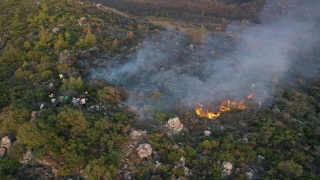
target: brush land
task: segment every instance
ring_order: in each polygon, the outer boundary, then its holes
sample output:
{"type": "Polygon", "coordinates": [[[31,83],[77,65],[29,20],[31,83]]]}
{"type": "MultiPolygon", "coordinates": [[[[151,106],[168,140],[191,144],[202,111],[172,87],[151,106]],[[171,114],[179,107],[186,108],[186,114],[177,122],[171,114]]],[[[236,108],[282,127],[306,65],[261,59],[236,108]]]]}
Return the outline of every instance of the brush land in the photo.
{"type": "Polygon", "coordinates": [[[299,179],[320,179],[320,53],[319,34],[312,30],[320,27],[319,14],[309,14],[320,7],[319,2],[307,7],[302,0],[283,0],[271,5],[264,0],[215,0],[184,1],[126,0],[85,1],[61,0],[40,1],[28,0],[0,0],[0,138],[2,138],[0,150],[0,179],[127,179],[299,179]],[[270,24],[284,18],[311,24],[310,31],[300,26],[293,27],[302,31],[262,26],[265,22],[270,24]],[[263,55],[270,56],[270,61],[252,72],[242,60],[254,58],[265,60],[259,55],[251,56],[251,52],[260,52],[262,43],[263,55]],[[285,50],[284,54],[290,54],[290,64],[285,69],[274,61],[274,49],[285,50]],[[73,106],[73,98],[87,98],[86,106],[73,106]],[[281,40],[287,37],[295,37],[301,42],[311,42],[312,46],[281,40]],[[216,118],[210,119],[208,111],[221,112],[216,118]],[[246,40],[252,38],[245,46],[237,47],[238,43],[246,40]],[[58,101],[53,103],[49,97],[49,89],[58,101]],[[203,101],[202,114],[195,110],[203,101]],[[268,32],[274,36],[260,36],[260,32],[268,32]],[[199,89],[205,91],[206,96],[199,95],[199,89]],[[244,104],[240,106],[231,103],[240,101],[244,104]],[[232,71],[224,72],[222,66],[232,71]],[[212,96],[219,92],[219,99],[212,96]],[[208,128],[210,135],[203,134],[208,128]],[[207,88],[215,87],[212,93],[207,88]],[[65,77],[60,80],[60,73],[65,77]],[[64,100],[67,95],[70,101],[64,100]],[[45,108],[39,109],[43,103],[45,108]],[[219,106],[225,101],[224,107],[219,106]],[[253,97],[247,97],[253,92],[253,97]]]}

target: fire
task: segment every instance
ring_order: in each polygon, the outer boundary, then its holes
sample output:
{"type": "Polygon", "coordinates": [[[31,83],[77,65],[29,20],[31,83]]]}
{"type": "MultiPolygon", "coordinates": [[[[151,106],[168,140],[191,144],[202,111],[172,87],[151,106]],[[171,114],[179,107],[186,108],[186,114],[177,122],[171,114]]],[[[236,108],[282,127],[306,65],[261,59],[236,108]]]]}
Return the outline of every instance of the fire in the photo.
{"type": "Polygon", "coordinates": [[[250,99],[253,99],[253,94],[251,94],[246,98],[250,99]]]}
{"type": "Polygon", "coordinates": [[[243,100],[239,101],[234,101],[226,100],[228,101],[224,101],[219,107],[216,113],[212,112],[208,111],[208,110],[204,112],[202,108],[202,106],[200,103],[199,105],[195,110],[197,115],[201,117],[205,117],[209,119],[214,119],[220,116],[221,114],[221,113],[229,111],[232,109],[246,109],[246,106],[243,100]]]}

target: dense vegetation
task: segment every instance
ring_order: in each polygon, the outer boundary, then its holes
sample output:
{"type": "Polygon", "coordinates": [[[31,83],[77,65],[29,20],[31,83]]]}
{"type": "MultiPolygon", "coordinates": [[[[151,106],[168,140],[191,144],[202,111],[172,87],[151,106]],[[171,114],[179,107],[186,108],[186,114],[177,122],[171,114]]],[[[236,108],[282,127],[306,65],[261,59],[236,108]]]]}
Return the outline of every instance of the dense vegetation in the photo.
{"type": "MultiPolygon", "coordinates": [[[[175,135],[169,136],[159,128],[138,122],[135,115],[126,108],[114,112],[113,117],[87,111],[80,111],[72,106],[63,104],[60,108],[53,108],[48,97],[49,83],[54,83],[54,91],[57,96],[74,95],[82,95],[86,91],[90,92],[89,104],[106,103],[111,110],[128,97],[128,93],[125,89],[110,86],[106,83],[98,83],[89,87],[90,80],[85,80],[86,75],[82,69],[74,63],[59,62],[59,57],[74,53],[80,53],[94,47],[106,52],[117,53],[122,45],[132,46],[133,37],[141,38],[154,29],[133,22],[123,21],[129,23],[123,27],[118,26],[116,15],[98,10],[89,3],[74,2],[73,0],[53,0],[36,2],[32,0],[0,0],[0,35],[1,39],[0,56],[0,101],[1,114],[0,119],[0,137],[8,136],[15,142],[5,158],[0,159],[0,179],[37,179],[23,170],[29,167],[21,165],[20,161],[27,150],[32,150],[36,164],[45,161],[58,170],[57,177],[85,177],[89,179],[120,179],[118,169],[126,163],[133,167],[131,173],[135,179],[170,179],[174,178],[189,179],[221,179],[222,161],[228,161],[234,165],[234,171],[227,179],[246,179],[245,173],[252,171],[259,179],[320,179],[320,174],[320,80],[305,89],[306,94],[293,89],[278,86],[272,107],[258,109],[234,110],[222,115],[217,120],[223,128],[212,129],[210,137],[204,137],[202,133],[205,127],[212,126],[217,122],[197,117],[194,111],[181,106],[177,107],[170,112],[163,112],[158,109],[151,109],[155,125],[159,126],[173,116],[179,116],[186,129],[175,135]],[[149,143],[161,158],[152,157],[138,160],[124,154],[124,144],[130,142],[128,134],[132,129],[148,127],[148,137],[143,141],[149,143]],[[185,156],[185,166],[191,169],[192,175],[186,178],[182,167],[175,168],[176,162],[180,160],[181,156],[185,156]],[[37,110],[43,102],[49,104],[49,108],[38,111],[37,120],[30,120],[31,112],[37,110]],[[85,16],[85,22],[91,26],[78,26],[80,18],[85,16]],[[61,81],[58,76],[61,72],[67,77],[66,81],[61,81]],[[265,161],[259,162],[257,159],[258,155],[265,157],[265,161]],[[159,167],[154,166],[156,159],[163,164],[159,167]],[[58,26],[60,31],[53,32],[58,26]],[[129,158],[129,162],[124,161],[129,158]]],[[[189,37],[198,43],[203,37],[189,37]]],[[[158,98],[152,97],[152,102],[161,99],[160,94],[158,98]]],[[[205,28],[201,27],[198,34],[203,34],[205,28]]]]}

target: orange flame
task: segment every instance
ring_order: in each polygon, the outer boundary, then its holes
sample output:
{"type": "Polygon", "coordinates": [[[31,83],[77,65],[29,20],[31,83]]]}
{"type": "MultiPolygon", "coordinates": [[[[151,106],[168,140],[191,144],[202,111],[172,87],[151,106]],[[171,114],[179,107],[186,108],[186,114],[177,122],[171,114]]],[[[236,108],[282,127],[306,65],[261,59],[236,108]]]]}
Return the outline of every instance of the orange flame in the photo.
{"type": "Polygon", "coordinates": [[[205,112],[203,112],[202,105],[200,104],[198,105],[200,106],[195,109],[197,115],[201,117],[205,117],[209,119],[214,119],[220,116],[221,114],[221,113],[229,111],[232,109],[246,109],[246,104],[245,106],[244,101],[234,101],[226,100],[228,101],[224,101],[219,107],[217,112],[216,113],[210,112],[208,110],[205,112]]]}
{"type": "Polygon", "coordinates": [[[253,99],[253,94],[251,94],[246,98],[250,99],[253,99]]]}

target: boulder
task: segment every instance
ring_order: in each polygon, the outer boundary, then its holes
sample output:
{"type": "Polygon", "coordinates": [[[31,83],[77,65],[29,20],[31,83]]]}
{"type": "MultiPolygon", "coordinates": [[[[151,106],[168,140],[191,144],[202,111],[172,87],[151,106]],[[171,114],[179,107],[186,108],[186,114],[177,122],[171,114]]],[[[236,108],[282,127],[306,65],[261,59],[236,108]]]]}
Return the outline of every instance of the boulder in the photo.
{"type": "Polygon", "coordinates": [[[180,132],[183,128],[183,126],[180,122],[179,117],[174,117],[176,118],[170,118],[167,123],[166,126],[167,127],[173,131],[176,132],[180,132]]]}
{"type": "Polygon", "coordinates": [[[209,130],[205,130],[207,131],[204,131],[204,135],[206,136],[210,136],[211,132],[209,130]]]}
{"type": "Polygon", "coordinates": [[[223,162],[222,165],[223,168],[222,173],[222,177],[224,178],[229,176],[230,175],[233,168],[233,165],[229,162],[223,162]]]}
{"type": "Polygon", "coordinates": [[[1,158],[5,157],[7,153],[11,146],[11,141],[8,136],[6,136],[1,139],[0,148],[0,158],[1,158]]]}
{"type": "Polygon", "coordinates": [[[152,153],[152,148],[150,144],[144,143],[146,144],[140,144],[138,148],[137,149],[138,153],[137,153],[140,158],[145,158],[151,155],[152,153]]]}
{"type": "Polygon", "coordinates": [[[1,145],[0,146],[3,147],[5,147],[8,151],[10,149],[11,145],[11,141],[8,136],[6,136],[2,138],[1,141],[1,145]]]}

